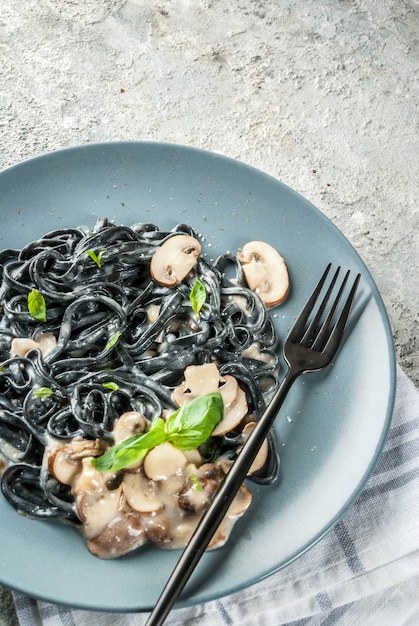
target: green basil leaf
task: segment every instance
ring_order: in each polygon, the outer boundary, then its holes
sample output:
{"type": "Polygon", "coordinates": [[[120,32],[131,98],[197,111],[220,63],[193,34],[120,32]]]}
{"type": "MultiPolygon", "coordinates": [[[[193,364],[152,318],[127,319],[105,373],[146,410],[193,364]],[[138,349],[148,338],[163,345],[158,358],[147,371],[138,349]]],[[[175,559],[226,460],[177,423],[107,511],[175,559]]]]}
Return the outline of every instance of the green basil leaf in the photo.
{"type": "Polygon", "coordinates": [[[208,435],[208,431],[203,432],[202,430],[192,430],[182,433],[175,433],[167,437],[167,441],[168,441],[178,449],[184,451],[188,451],[193,450],[197,448],[208,439],[212,431],[212,429],[208,435]]]}
{"type": "Polygon", "coordinates": [[[102,383],[102,386],[107,389],[113,391],[117,391],[119,390],[119,386],[117,383],[110,381],[111,382],[106,382],[102,383]]]}
{"type": "Polygon", "coordinates": [[[115,346],[118,343],[121,333],[118,329],[114,334],[109,340],[105,347],[105,349],[109,350],[115,346]]]}
{"type": "Polygon", "coordinates": [[[46,305],[45,300],[41,293],[36,289],[32,289],[29,293],[27,298],[28,304],[28,309],[31,316],[35,319],[42,322],[46,322],[46,305]]]}
{"type": "Polygon", "coordinates": [[[199,446],[206,441],[222,418],[224,413],[224,405],[221,393],[217,392],[198,397],[183,405],[168,418],[165,425],[165,429],[167,436],[167,440],[180,450],[191,450],[199,446]]]}
{"type": "Polygon", "coordinates": [[[185,451],[197,448],[209,438],[212,432],[223,417],[224,407],[222,396],[217,392],[196,398],[190,402],[185,404],[176,411],[165,421],[161,418],[154,420],[151,424],[148,432],[132,436],[110,448],[104,455],[92,459],[92,463],[100,472],[115,472],[125,468],[139,461],[153,448],[167,441],[179,449],[185,451]]]}
{"type": "Polygon", "coordinates": [[[197,278],[194,282],[189,298],[192,308],[196,315],[197,320],[200,312],[205,303],[207,295],[205,285],[197,278]]]}
{"type": "Polygon", "coordinates": [[[100,251],[96,254],[92,249],[85,250],[88,255],[99,268],[101,268],[101,261],[102,255],[106,253],[106,250],[102,250],[100,251]]]}
{"type": "Polygon", "coordinates": [[[48,387],[40,387],[34,391],[34,396],[42,398],[46,398],[50,397],[54,393],[52,389],[48,387]]]}
{"type": "Polygon", "coordinates": [[[158,445],[166,441],[166,436],[164,430],[165,421],[161,418],[158,418],[151,423],[150,428],[148,432],[132,436],[110,448],[106,453],[98,457],[92,459],[92,463],[97,470],[103,472],[115,472],[125,468],[140,460],[152,449],[158,445]]]}
{"type": "Polygon", "coordinates": [[[203,491],[203,487],[197,476],[195,474],[191,474],[189,477],[190,482],[192,486],[192,491],[194,492],[198,492],[203,491]]]}

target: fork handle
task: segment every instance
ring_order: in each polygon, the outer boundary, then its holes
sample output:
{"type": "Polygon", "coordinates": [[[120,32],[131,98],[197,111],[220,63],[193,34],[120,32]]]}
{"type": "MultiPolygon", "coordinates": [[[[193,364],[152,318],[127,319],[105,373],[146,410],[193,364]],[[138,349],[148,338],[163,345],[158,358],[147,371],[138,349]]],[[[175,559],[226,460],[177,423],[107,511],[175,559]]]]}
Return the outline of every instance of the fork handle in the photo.
{"type": "Polygon", "coordinates": [[[190,577],[216,531],[245,478],[263,442],[267,436],[286,396],[293,383],[301,372],[292,368],[289,368],[275,395],[255,427],[229,471],[221,483],[182,554],[147,621],[145,626],[161,626],[190,577]]]}

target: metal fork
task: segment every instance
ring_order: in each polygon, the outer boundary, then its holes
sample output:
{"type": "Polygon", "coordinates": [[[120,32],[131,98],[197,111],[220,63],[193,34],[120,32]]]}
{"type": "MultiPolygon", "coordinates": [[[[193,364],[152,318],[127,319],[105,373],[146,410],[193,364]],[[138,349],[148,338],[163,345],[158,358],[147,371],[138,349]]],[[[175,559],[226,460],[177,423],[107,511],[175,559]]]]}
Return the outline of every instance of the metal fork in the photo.
{"type": "Polygon", "coordinates": [[[340,266],[335,272],[327,288],[325,284],[331,268],[329,264],[293,326],[284,344],[283,353],[288,366],[287,373],[269,405],[257,424],[214,496],[191,539],[182,554],[148,620],[145,626],[161,626],[195,568],[231,504],[247,474],[249,469],[270,429],[289,390],[298,376],[304,373],[323,369],[330,363],[336,354],[344,333],[360,278],[360,273],[355,279],[345,301],[341,303],[350,272],[346,273],[333,301],[329,304],[333,292],[340,272],[340,266]]]}

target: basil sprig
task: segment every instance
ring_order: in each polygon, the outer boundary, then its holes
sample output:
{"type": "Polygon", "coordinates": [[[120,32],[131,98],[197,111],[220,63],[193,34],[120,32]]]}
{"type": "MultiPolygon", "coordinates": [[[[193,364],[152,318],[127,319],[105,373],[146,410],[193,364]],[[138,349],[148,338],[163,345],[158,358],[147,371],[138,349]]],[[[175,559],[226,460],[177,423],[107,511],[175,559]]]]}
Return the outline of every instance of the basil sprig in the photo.
{"type": "Polygon", "coordinates": [[[108,381],[110,382],[103,382],[102,385],[105,389],[107,389],[111,391],[118,391],[119,389],[119,385],[116,383],[112,381],[108,381]]]}
{"type": "Polygon", "coordinates": [[[51,388],[47,387],[40,387],[34,391],[34,395],[37,397],[42,398],[49,398],[52,394],[53,396],[54,392],[51,388]]]}
{"type": "Polygon", "coordinates": [[[105,348],[105,349],[109,350],[115,346],[118,342],[120,338],[121,334],[121,333],[118,329],[109,340],[106,345],[105,348]]]}
{"type": "Polygon", "coordinates": [[[102,472],[115,472],[125,468],[141,460],[151,449],[165,442],[169,442],[180,450],[187,451],[197,448],[208,439],[215,428],[222,418],[224,413],[224,406],[221,394],[217,392],[198,397],[183,405],[165,420],[158,418],[152,422],[147,432],[130,437],[112,447],[104,455],[92,459],[92,463],[96,469],[102,472]]]}
{"type": "Polygon", "coordinates": [[[207,295],[205,285],[197,278],[196,278],[192,287],[189,298],[192,308],[195,313],[197,319],[202,308],[205,303],[207,295]]]}
{"type": "Polygon", "coordinates": [[[28,310],[31,316],[35,319],[42,322],[46,322],[46,305],[45,300],[43,296],[37,289],[33,288],[28,294],[27,300],[28,306],[28,310]]]}
{"type": "Polygon", "coordinates": [[[91,258],[91,260],[99,267],[97,268],[101,268],[101,261],[102,257],[106,252],[106,250],[101,250],[97,253],[96,254],[94,250],[90,249],[86,250],[87,255],[91,258]]]}

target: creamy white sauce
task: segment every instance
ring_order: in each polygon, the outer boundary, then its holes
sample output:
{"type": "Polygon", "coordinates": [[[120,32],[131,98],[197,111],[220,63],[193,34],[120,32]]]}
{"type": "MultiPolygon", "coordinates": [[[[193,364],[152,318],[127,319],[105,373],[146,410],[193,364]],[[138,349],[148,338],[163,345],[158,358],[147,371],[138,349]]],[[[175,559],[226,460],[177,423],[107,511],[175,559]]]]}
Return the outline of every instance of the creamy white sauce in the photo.
{"type": "Polygon", "coordinates": [[[6,468],[8,463],[6,458],[0,453],[0,478],[1,478],[6,468]]]}
{"type": "MultiPolygon", "coordinates": [[[[2,457],[7,466],[10,463],[18,463],[20,460],[21,451],[9,443],[0,438],[0,463],[1,461],[2,457]]],[[[4,471],[5,467],[3,470],[4,471]]]]}
{"type": "Polygon", "coordinates": [[[274,359],[273,355],[262,351],[259,343],[255,342],[248,348],[242,351],[242,357],[260,361],[269,364],[274,364],[274,359]]]}
{"type": "MultiPolygon", "coordinates": [[[[174,448],[173,458],[183,457],[183,461],[173,464],[169,461],[161,463],[161,472],[154,481],[147,475],[148,459],[133,471],[127,471],[118,475],[98,472],[91,463],[93,456],[88,454],[99,442],[78,439],[64,445],[56,440],[51,440],[46,450],[45,461],[49,470],[58,480],[70,486],[75,500],[75,510],[82,524],[82,530],[88,549],[99,558],[115,558],[141,546],[147,541],[165,549],[179,549],[186,546],[206,507],[212,494],[216,490],[224,475],[221,464],[201,465],[189,461],[191,457],[200,461],[199,453],[195,451],[186,455],[174,448]]],[[[236,520],[245,512],[251,501],[251,492],[244,485],[211,542],[210,548],[221,547],[227,540],[236,520]]]]}

